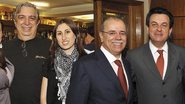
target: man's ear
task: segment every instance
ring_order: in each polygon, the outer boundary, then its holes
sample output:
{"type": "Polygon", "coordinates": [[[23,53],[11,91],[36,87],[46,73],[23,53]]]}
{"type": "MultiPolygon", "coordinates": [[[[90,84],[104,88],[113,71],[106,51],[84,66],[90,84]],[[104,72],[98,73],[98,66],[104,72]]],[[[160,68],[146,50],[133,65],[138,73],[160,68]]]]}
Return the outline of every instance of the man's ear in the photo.
{"type": "Polygon", "coordinates": [[[169,32],[169,38],[172,32],[172,27],[169,32]]]}
{"type": "Polygon", "coordinates": [[[13,20],[14,24],[16,24],[16,20],[14,18],[13,20]]]}
{"type": "Polygon", "coordinates": [[[149,27],[146,27],[146,30],[149,34],[149,27]]]}
{"type": "Polygon", "coordinates": [[[16,20],[14,18],[13,20],[15,27],[17,27],[16,22],[16,20]]]}
{"type": "Polygon", "coordinates": [[[40,18],[37,23],[37,27],[40,23],[40,18]]]}
{"type": "Polygon", "coordinates": [[[103,41],[103,36],[102,32],[99,32],[99,36],[102,44],[103,41]]]}

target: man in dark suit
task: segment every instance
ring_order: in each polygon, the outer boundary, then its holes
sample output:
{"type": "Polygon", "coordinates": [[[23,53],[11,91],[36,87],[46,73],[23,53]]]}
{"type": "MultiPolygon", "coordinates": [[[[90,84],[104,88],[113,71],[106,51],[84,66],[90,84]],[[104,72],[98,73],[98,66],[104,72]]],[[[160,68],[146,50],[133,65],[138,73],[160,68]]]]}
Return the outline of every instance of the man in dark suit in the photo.
{"type": "Polygon", "coordinates": [[[70,86],[69,87],[67,97],[67,104],[132,104],[133,100],[132,101],[133,91],[129,67],[129,65],[125,59],[123,59],[121,54],[123,49],[124,49],[127,41],[126,28],[125,23],[120,19],[116,17],[108,17],[104,22],[101,29],[100,36],[102,44],[99,50],[97,50],[93,53],[85,56],[78,60],[75,64],[72,71],[70,86]],[[122,84],[120,84],[118,77],[119,76],[117,72],[119,67],[115,64],[114,60],[120,60],[123,67],[122,71],[123,71],[122,75],[126,75],[126,86],[128,90],[126,91],[122,89],[122,84]]]}
{"type": "Polygon", "coordinates": [[[185,49],[182,47],[176,45],[168,41],[168,39],[172,31],[173,23],[174,25],[174,20],[173,16],[169,11],[165,9],[160,7],[156,7],[156,8],[151,9],[147,15],[146,22],[147,27],[148,25],[148,30],[150,39],[149,42],[142,46],[128,52],[128,59],[131,65],[131,69],[133,70],[134,75],[134,79],[136,83],[136,87],[138,100],[138,104],[185,104],[184,99],[185,95],[184,91],[185,79],[184,80],[185,74],[185,49]],[[159,51],[157,50],[161,50],[161,54],[159,51]]]}

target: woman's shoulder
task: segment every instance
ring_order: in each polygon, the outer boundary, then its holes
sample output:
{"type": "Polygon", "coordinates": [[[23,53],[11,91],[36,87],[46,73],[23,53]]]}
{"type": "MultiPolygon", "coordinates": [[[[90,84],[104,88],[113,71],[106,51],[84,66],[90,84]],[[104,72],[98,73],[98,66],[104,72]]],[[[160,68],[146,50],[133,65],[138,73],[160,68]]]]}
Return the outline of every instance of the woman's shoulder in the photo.
{"type": "Polygon", "coordinates": [[[0,89],[9,87],[9,80],[6,73],[4,69],[0,68],[0,89]]]}

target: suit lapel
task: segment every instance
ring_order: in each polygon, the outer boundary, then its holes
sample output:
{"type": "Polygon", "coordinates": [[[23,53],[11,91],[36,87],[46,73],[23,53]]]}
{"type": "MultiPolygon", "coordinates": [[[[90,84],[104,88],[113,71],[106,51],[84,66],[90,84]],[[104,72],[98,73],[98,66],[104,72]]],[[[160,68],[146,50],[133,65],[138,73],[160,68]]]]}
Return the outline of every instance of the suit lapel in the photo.
{"type": "Polygon", "coordinates": [[[147,66],[145,67],[149,67],[147,69],[152,72],[156,77],[157,75],[157,78],[161,79],[160,73],[159,73],[154,60],[153,56],[149,47],[149,43],[145,45],[143,51],[143,59],[144,57],[143,61],[144,59],[144,64],[142,64],[147,66]]]}
{"type": "Polygon", "coordinates": [[[98,50],[96,50],[95,54],[96,54],[98,58],[97,63],[97,64],[100,68],[100,69],[104,74],[113,84],[114,86],[115,84],[117,89],[118,88],[120,90],[122,90],[120,86],[120,84],[117,76],[114,71],[112,67],[103,53],[100,49],[98,50]]]}
{"type": "Polygon", "coordinates": [[[177,58],[176,57],[178,56],[175,50],[172,45],[168,43],[168,59],[167,68],[164,80],[166,80],[167,79],[169,75],[173,74],[173,70],[175,69],[176,64],[177,60],[176,62],[177,58]]]}
{"type": "Polygon", "coordinates": [[[131,72],[130,67],[131,66],[127,66],[129,65],[126,60],[125,60],[122,58],[123,63],[127,76],[129,88],[128,97],[128,104],[130,102],[130,98],[132,95],[133,90],[132,92],[133,88],[132,87],[133,85],[132,86],[131,74],[130,70],[131,72]]]}

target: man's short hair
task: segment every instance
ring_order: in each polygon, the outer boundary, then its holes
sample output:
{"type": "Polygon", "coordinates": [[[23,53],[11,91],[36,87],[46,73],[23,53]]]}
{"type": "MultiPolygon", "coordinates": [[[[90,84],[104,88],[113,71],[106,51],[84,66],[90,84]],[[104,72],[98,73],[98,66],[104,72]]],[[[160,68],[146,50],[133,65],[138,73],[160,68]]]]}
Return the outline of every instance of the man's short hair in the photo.
{"type": "Polygon", "coordinates": [[[37,20],[40,20],[39,13],[39,11],[34,4],[27,2],[20,4],[16,6],[15,12],[13,14],[13,19],[16,20],[16,17],[18,13],[20,13],[22,7],[30,7],[34,9],[35,9],[35,10],[37,14],[37,20]]]}
{"type": "Polygon", "coordinates": [[[94,25],[92,25],[87,28],[87,33],[94,37],[94,25]]]}
{"type": "Polygon", "coordinates": [[[161,7],[157,7],[150,9],[150,10],[147,15],[146,18],[146,24],[149,28],[149,24],[151,15],[156,14],[164,14],[168,16],[169,18],[170,28],[172,28],[174,23],[174,18],[172,14],[166,9],[161,7]]]}

